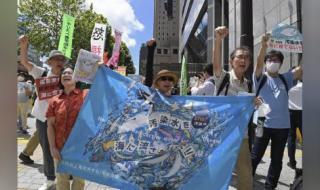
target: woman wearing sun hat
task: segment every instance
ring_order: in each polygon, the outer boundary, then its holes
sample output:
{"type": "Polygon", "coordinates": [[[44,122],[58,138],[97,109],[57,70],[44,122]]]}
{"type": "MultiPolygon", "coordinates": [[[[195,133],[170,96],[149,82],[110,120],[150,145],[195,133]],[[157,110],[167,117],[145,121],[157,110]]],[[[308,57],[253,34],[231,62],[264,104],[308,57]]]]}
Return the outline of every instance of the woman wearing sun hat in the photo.
{"type": "Polygon", "coordinates": [[[174,86],[178,81],[178,77],[173,72],[166,70],[160,70],[155,77],[153,83],[152,87],[159,90],[161,93],[167,96],[170,96],[171,94],[171,92],[174,86]]]}

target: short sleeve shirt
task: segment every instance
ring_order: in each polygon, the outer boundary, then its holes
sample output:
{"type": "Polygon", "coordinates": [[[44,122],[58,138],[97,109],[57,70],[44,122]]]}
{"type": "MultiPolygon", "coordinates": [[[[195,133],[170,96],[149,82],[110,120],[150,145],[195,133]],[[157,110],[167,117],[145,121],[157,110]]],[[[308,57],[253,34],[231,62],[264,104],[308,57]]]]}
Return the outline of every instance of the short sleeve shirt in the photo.
{"type": "MultiPolygon", "coordinates": [[[[261,88],[259,95],[262,99],[264,103],[269,105],[271,111],[266,115],[266,119],[263,127],[270,128],[281,129],[290,128],[290,122],[288,104],[288,94],[286,90],[285,85],[282,81],[279,76],[277,77],[271,77],[266,72],[267,79],[265,84],[261,88]]],[[[293,74],[290,70],[289,72],[282,74],[286,80],[289,90],[293,85],[293,74]]],[[[256,78],[256,74],[253,74],[254,84],[256,91],[261,81],[262,77],[256,78]]]]}
{"type": "Polygon", "coordinates": [[[46,117],[55,117],[54,129],[55,131],[55,142],[58,149],[61,150],[69,135],[74,125],[79,112],[82,105],[87,94],[88,90],[86,90],[74,89],[69,95],[63,94],[52,97],[49,101],[49,104],[48,109],[46,113],[46,117]]]}
{"type": "MultiPolygon", "coordinates": [[[[244,78],[243,82],[239,79],[237,77],[234,72],[234,70],[230,70],[232,71],[229,71],[230,77],[230,84],[228,88],[227,95],[228,96],[237,96],[239,92],[247,92],[249,91],[248,86],[248,80],[244,78]]],[[[215,82],[215,95],[217,95],[218,90],[227,72],[224,70],[223,69],[219,78],[218,77],[214,75],[213,78],[215,82]]],[[[226,88],[224,88],[220,93],[220,95],[224,95],[226,90],[226,88]]]]}
{"type": "MultiPolygon", "coordinates": [[[[47,121],[46,120],[45,114],[48,106],[48,100],[40,100],[37,98],[36,98],[33,109],[32,110],[31,114],[37,119],[43,122],[47,121]]],[[[43,74],[45,71],[45,69],[35,65],[33,65],[33,67],[31,71],[28,73],[35,79],[41,78],[43,74]]],[[[53,76],[55,75],[51,72],[49,72],[47,76],[53,76]]]]}

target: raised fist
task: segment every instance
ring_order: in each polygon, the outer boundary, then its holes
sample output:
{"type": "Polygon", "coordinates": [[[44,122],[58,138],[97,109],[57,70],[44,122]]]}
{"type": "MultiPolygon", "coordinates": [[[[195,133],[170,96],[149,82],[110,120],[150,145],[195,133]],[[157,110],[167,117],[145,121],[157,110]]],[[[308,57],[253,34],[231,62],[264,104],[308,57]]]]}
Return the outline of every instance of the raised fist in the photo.
{"type": "Polygon", "coordinates": [[[215,31],[215,36],[216,38],[222,40],[220,39],[224,39],[229,33],[229,29],[225,26],[220,26],[216,28],[215,31]]]}

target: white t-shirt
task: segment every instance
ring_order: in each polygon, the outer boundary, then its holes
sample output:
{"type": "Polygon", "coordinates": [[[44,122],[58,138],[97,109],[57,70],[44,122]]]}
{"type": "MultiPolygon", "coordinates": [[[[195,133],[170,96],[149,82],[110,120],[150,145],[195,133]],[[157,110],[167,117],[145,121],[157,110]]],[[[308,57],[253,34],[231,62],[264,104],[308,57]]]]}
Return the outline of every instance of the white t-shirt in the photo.
{"type": "Polygon", "coordinates": [[[294,110],[302,110],[302,89],[303,83],[299,81],[298,82],[295,86],[290,89],[288,93],[289,97],[289,109],[294,110]]]}
{"type": "Polygon", "coordinates": [[[204,96],[212,96],[214,95],[214,91],[215,87],[213,83],[209,80],[213,77],[209,77],[211,78],[206,79],[204,83],[201,85],[197,87],[192,87],[191,90],[191,95],[204,96]]]}
{"type": "MultiPolygon", "coordinates": [[[[44,122],[48,119],[45,116],[48,106],[48,100],[50,99],[41,100],[37,97],[35,101],[34,106],[31,113],[35,118],[43,122],[44,122]]],[[[29,73],[34,79],[41,78],[43,74],[45,71],[45,69],[35,65],[33,65],[33,67],[31,71],[29,73]]],[[[48,72],[47,76],[55,76],[50,70],[49,73],[48,72]]]]}

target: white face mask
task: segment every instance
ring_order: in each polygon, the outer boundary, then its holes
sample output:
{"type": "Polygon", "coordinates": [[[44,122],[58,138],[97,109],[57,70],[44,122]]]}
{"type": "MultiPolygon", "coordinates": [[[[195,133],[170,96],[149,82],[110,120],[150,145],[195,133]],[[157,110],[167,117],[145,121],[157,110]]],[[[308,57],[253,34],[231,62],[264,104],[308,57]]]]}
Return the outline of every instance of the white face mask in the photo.
{"type": "Polygon", "coordinates": [[[271,62],[267,61],[266,64],[266,70],[271,73],[277,73],[280,69],[280,63],[275,62],[271,62]]]}

